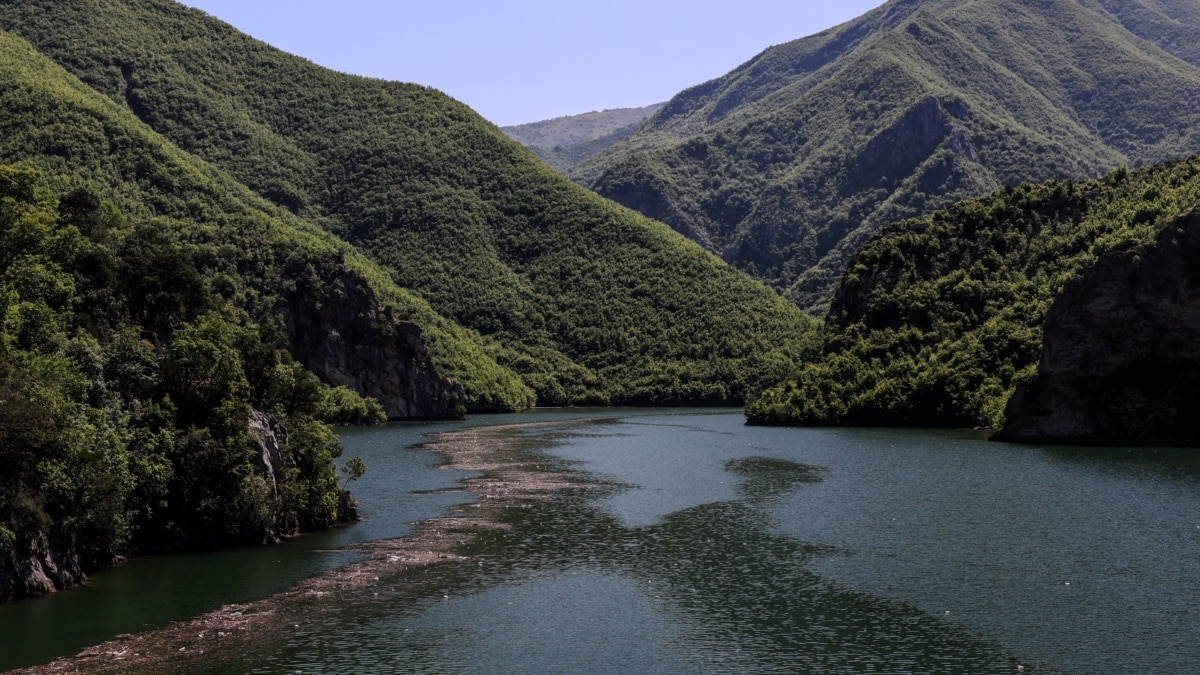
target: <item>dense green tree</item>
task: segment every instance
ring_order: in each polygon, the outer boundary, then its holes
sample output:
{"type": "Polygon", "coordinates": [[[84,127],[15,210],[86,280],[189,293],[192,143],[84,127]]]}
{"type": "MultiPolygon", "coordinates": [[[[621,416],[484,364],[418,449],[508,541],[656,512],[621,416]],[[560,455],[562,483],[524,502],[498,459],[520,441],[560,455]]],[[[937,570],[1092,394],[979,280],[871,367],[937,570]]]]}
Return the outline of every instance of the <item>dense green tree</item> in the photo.
{"type": "Polygon", "coordinates": [[[747,417],[753,423],[778,424],[937,426],[943,427],[1004,426],[1003,410],[1017,382],[1034,374],[1042,351],[1042,325],[1051,302],[1067,283],[1108,251],[1121,250],[1149,241],[1164,222],[1200,204],[1200,159],[1195,158],[1133,172],[1121,167],[1102,179],[1083,183],[1063,181],[1007,188],[920,219],[898,223],[885,229],[854,256],[838,287],[824,329],[823,356],[800,367],[783,385],[770,389],[747,406],[747,417]]]}
{"type": "MultiPolygon", "coordinates": [[[[798,357],[791,343],[813,324],[774,293],[663,226],[608,202],[559,176],[468,108],[429,88],[346,76],[272,49],[203,14],[166,0],[106,1],[103,13],[84,0],[24,0],[0,4],[0,28],[23,37],[81,81],[106,110],[119,111],[123,121],[148,127],[188,154],[189,165],[213,168],[257,192],[254,208],[273,202],[272,216],[297,229],[334,235],[360,266],[370,257],[373,285],[400,285],[426,302],[395,302],[398,316],[421,324],[438,369],[464,383],[470,410],[510,410],[533,404],[640,403],[738,403],[782,374],[775,368],[798,357]]],[[[156,194],[149,204],[154,214],[215,223],[230,217],[232,186],[215,200],[190,175],[147,164],[147,152],[101,159],[156,194]]],[[[30,139],[41,156],[95,157],[122,143],[88,137],[89,125],[71,120],[60,139],[30,139]]],[[[288,269],[283,283],[299,283],[303,266],[288,269]]],[[[222,229],[205,235],[212,245],[229,238],[222,229]]],[[[0,151],[0,160],[30,157],[0,151]]],[[[160,284],[184,282],[157,275],[160,284]]],[[[233,287],[221,295],[238,300],[233,287]]]]}
{"type": "Polygon", "coordinates": [[[378,421],[379,404],[345,391],[335,396],[290,356],[286,338],[275,327],[254,323],[247,313],[210,292],[197,269],[196,253],[170,233],[141,225],[123,226],[90,190],[78,189],[55,201],[36,171],[0,166],[0,236],[7,244],[0,270],[0,467],[0,564],[49,552],[84,569],[102,566],[134,551],[170,550],[274,539],[306,528],[325,527],[354,517],[354,503],[338,484],[334,463],[341,450],[322,414],[356,407],[365,421],[378,421]],[[251,434],[251,415],[269,420],[276,456],[265,457],[262,440],[251,434]]]}

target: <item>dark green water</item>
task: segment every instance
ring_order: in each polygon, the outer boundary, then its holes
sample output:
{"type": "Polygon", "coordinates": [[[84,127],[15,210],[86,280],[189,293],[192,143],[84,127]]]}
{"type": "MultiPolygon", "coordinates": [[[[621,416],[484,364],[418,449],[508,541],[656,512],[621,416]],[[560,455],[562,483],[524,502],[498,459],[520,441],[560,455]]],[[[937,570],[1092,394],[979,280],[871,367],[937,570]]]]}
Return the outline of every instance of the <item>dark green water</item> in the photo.
{"type": "MultiPolygon", "coordinates": [[[[871,672],[1137,672],[1188,673],[1200,666],[1200,471],[1185,453],[1125,450],[1057,450],[988,444],[976,433],[746,428],[739,414],[653,414],[610,411],[608,420],[526,432],[529,451],[585,474],[604,486],[509,512],[511,529],[479,538],[466,562],[436,566],[381,583],[346,603],[315,601],[299,610],[292,629],[205,668],[225,672],[871,672]]],[[[460,476],[434,468],[436,458],[407,448],[428,431],[457,427],[432,425],[345,432],[345,445],[371,468],[355,491],[369,519],[357,527],[271,549],[149,561],[97,576],[94,587],[31,603],[0,607],[0,664],[6,667],[75,651],[84,643],[269,593],[346,560],[347,554],[318,552],[354,541],[402,535],[410,522],[461,502],[464,495],[422,492],[451,485],[460,476]]],[[[549,411],[525,417],[471,420],[475,424],[580,416],[581,411],[549,411]]]]}

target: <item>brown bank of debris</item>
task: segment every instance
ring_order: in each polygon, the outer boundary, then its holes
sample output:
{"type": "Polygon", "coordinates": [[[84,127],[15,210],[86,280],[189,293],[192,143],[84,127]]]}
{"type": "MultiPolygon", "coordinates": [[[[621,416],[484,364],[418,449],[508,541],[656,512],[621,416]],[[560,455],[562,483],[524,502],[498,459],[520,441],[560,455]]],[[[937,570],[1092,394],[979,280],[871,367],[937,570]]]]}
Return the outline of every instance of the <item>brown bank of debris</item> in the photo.
{"type": "Polygon", "coordinates": [[[543,470],[522,451],[522,430],[582,424],[589,420],[576,420],[499,426],[436,434],[423,448],[444,455],[449,461],[443,468],[483,472],[481,476],[464,480],[463,490],[478,495],[479,500],[442,517],[422,521],[405,537],[353,546],[368,557],[301,582],[285,592],[248,604],[228,605],[198,617],[174,623],[162,629],[131,635],[123,635],[72,656],[16,673],[100,673],[202,670],[207,659],[231,657],[254,641],[296,622],[299,604],[315,599],[334,599],[359,592],[381,580],[436,563],[464,559],[456,552],[478,534],[507,527],[500,517],[505,510],[524,501],[544,499],[561,490],[586,486],[568,474],[543,470]]]}

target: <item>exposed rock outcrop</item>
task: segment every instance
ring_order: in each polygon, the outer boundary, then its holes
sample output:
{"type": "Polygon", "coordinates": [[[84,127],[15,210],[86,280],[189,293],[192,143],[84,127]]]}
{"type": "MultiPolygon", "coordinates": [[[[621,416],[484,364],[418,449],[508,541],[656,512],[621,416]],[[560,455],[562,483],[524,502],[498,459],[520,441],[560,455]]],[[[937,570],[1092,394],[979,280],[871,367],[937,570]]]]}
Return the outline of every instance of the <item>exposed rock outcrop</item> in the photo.
{"type": "MultiPolygon", "coordinates": [[[[257,445],[254,462],[261,475],[276,497],[280,497],[280,482],[286,480],[285,471],[296,468],[295,456],[287,451],[289,436],[288,429],[267,413],[255,410],[251,412],[248,422],[248,428],[257,445]]],[[[291,515],[272,514],[261,524],[262,544],[278,543],[305,530],[331,527],[360,520],[357,504],[348,490],[339,490],[339,502],[334,520],[302,521],[291,515]]]]}
{"type": "Polygon", "coordinates": [[[16,547],[0,547],[0,602],[16,598],[41,596],[80,585],[85,579],[78,557],[65,555],[47,543],[44,537],[39,537],[32,541],[18,543],[16,547]]]}
{"type": "Polygon", "coordinates": [[[252,436],[257,440],[258,452],[255,457],[255,462],[274,494],[278,495],[278,483],[276,475],[283,467],[284,457],[281,447],[287,444],[287,433],[269,415],[260,411],[252,411],[249,420],[249,429],[252,436]]]}
{"type": "MultiPolygon", "coordinates": [[[[248,423],[250,433],[256,440],[257,450],[254,460],[266,483],[271,489],[274,496],[279,497],[279,475],[286,467],[294,465],[283,451],[288,442],[287,431],[268,414],[256,410],[251,412],[248,423]]],[[[296,522],[280,522],[279,518],[272,516],[270,520],[262,524],[263,544],[278,543],[287,537],[300,531],[296,522]]]]}
{"type": "Polygon", "coordinates": [[[945,103],[935,96],[927,96],[911,107],[890,126],[875,134],[857,156],[847,162],[847,169],[854,183],[861,185],[895,184],[916,173],[920,165],[931,157],[940,146],[973,161],[977,159],[975,151],[968,141],[966,132],[958,120],[972,119],[975,115],[962,101],[952,100],[945,103]]]}
{"type": "Polygon", "coordinates": [[[1200,212],[1193,211],[1164,226],[1152,244],[1104,255],[1087,273],[1069,283],[1050,309],[1044,326],[1043,355],[1037,378],[1021,386],[1010,399],[1006,412],[1007,423],[995,439],[1009,441],[1120,445],[1200,446],[1200,428],[1196,423],[1200,402],[1200,212]]]}
{"type": "Polygon", "coordinates": [[[281,309],[293,356],[308,369],[329,384],[345,386],[363,395],[377,399],[391,420],[435,419],[459,419],[465,414],[465,393],[460,383],[441,376],[428,355],[420,328],[413,323],[396,320],[389,308],[383,307],[365,279],[343,265],[335,265],[334,278],[298,280],[294,291],[285,293],[281,309]]]}

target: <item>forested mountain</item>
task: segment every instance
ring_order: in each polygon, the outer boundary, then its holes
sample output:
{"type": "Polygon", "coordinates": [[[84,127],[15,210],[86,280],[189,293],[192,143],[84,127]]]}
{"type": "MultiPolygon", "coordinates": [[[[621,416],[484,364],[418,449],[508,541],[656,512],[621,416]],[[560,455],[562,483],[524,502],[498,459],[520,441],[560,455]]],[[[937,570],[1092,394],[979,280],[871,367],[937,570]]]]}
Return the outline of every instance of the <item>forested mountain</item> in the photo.
{"type": "Polygon", "coordinates": [[[541,159],[560,172],[566,174],[575,166],[636,133],[650,116],[659,110],[663,103],[639,108],[615,109],[570,116],[500,128],[505,134],[529,148],[541,159]]]}
{"type": "Polygon", "coordinates": [[[739,267],[785,291],[798,305],[819,313],[827,306],[835,283],[853,252],[886,224],[939,209],[1008,184],[1097,177],[1120,165],[1138,166],[1185,157],[1200,146],[1200,6],[1190,0],[893,0],[859,18],[819,34],[769,49],[727,75],[680,93],[635,135],[575,168],[572,176],[606,196],[667,223],[739,267]]]}
{"type": "Polygon", "coordinates": [[[462,414],[461,392],[438,375],[412,325],[395,320],[395,313],[412,314],[444,338],[449,353],[486,362],[481,345],[403,290],[346,244],[266,202],[219,171],[185,154],[17,38],[0,32],[0,158],[24,167],[0,166],[0,601],[73,585],[85,571],[131,553],[264,541],[349,519],[355,514],[332,461],[342,451],[326,422],[369,423],[393,417],[454,417],[462,414]],[[379,383],[361,375],[349,383],[380,400],[364,400],[354,389],[327,386],[340,379],[325,364],[357,365],[359,372],[406,377],[403,382],[379,383]],[[392,363],[369,363],[374,353],[396,354],[392,363]]]}
{"type": "Polygon", "coordinates": [[[0,599],[71,586],[86,570],[131,553],[269,540],[354,517],[353,505],[333,466],[340,447],[327,424],[460,416],[467,410],[517,410],[536,403],[732,403],[790,372],[812,323],[782,298],[658,223],[609,203],[560,176],[466,108],[430,89],[339,75],[270,48],[197,11],[162,0],[0,2],[0,413],[0,599]]]}
{"type": "MultiPolygon", "coordinates": [[[[1067,353],[1072,362],[1049,362],[1059,394],[1070,388],[1060,383],[1063,370],[1073,370],[1073,395],[1040,398],[1038,406],[1020,405],[1021,416],[1043,416],[1013,437],[1038,438],[1033,427],[1049,428],[1050,408],[1087,409],[1088,421],[1108,417],[1121,432],[1091,434],[1091,439],[1141,443],[1191,438],[1192,414],[1172,403],[1196,397],[1194,358],[1184,346],[1197,344],[1193,290],[1196,286],[1194,223],[1187,232],[1176,218],[1200,206],[1200,159],[1194,158],[1132,172],[1121,167],[1099,180],[1079,183],[1060,181],[1005,189],[924,217],[889,226],[857,252],[838,285],[825,328],[824,357],[804,365],[786,384],[770,390],[747,407],[748,420],[762,424],[964,427],[1005,427],[1007,405],[1015,389],[1039,378],[1039,360],[1067,353]],[[1071,348],[1065,349],[1062,330],[1042,348],[1048,308],[1070,283],[1075,314],[1089,302],[1093,330],[1080,332],[1076,318],[1071,348]],[[1124,266],[1152,282],[1128,281],[1113,273],[1080,286],[1077,277],[1095,278],[1096,261],[1115,257],[1106,267],[1124,266]],[[1137,272],[1139,257],[1160,271],[1137,272]],[[1115,325],[1102,331],[1095,326],[1108,319],[1115,325]],[[1122,428],[1117,418],[1139,420],[1122,428]],[[1167,243],[1149,250],[1156,236],[1167,243]]],[[[1061,440],[1088,438],[1082,416],[1060,413],[1054,434],[1061,440]]]]}
{"type": "MultiPolygon", "coordinates": [[[[466,107],[429,88],[341,75],[271,48],[202,13],[165,0],[10,0],[0,3],[0,28],[21,36],[95,90],[188,153],[210,163],[301,220],[340,237],[379,264],[399,287],[413,290],[439,314],[480,334],[488,357],[535,392],[539,403],[733,403],[791,367],[789,350],[807,324],[785,301],[663,226],[599,198],[558,175],[466,107]]],[[[471,409],[518,409],[534,399],[509,385],[476,378],[478,362],[443,349],[445,343],[431,331],[428,342],[435,364],[464,384],[471,409]]]]}

